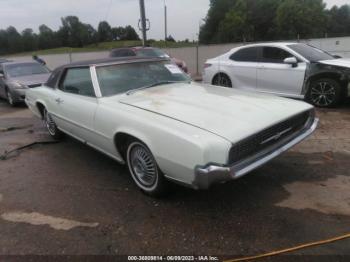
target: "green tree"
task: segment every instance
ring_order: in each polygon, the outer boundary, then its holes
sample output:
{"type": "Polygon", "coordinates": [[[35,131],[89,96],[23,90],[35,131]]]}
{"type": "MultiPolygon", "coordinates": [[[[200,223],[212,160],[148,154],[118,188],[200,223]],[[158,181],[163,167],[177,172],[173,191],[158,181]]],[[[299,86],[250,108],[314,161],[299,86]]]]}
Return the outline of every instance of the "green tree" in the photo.
{"type": "Polygon", "coordinates": [[[57,37],[56,33],[47,26],[43,24],[39,26],[38,44],[38,48],[41,49],[47,49],[56,47],[60,46],[60,42],[57,38],[57,37]]]}
{"type": "Polygon", "coordinates": [[[28,28],[22,31],[22,37],[23,51],[29,51],[36,50],[38,47],[38,36],[35,34],[34,33],[32,29],[28,28]]]}
{"type": "Polygon", "coordinates": [[[89,44],[91,39],[93,39],[94,30],[92,30],[90,25],[84,24],[80,21],[78,17],[74,16],[68,16],[61,19],[62,23],[62,25],[59,30],[58,32],[58,36],[61,41],[62,46],[77,47],[81,47],[85,45],[85,44],[89,44]]]}
{"type": "Polygon", "coordinates": [[[129,25],[125,27],[125,37],[124,35],[125,40],[140,40],[140,39],[136,31],[135,30],[132,26],[129,25]]]}
{"type": "Polygon", "coordinates": [[[231,10],[234,6],[237,0],[210,0],[210,7],[207,15],[205,19],[204,20],[205,23],[201,26],[200,30],[199,39],[201,43],[206,43],[204,44],[212,43],[216,43],[221,41],[218,37],[218,28],[223,18],[227,12],[231,10]]]}
{"type": "Polygon", "coordinates": [[[239,41],[252,40],[253,36],[253,29],[252,25],[248,22],[248,5],[247,1],[243,0],[239,0],[236,4],[234,8],[227,12],[224,18],[220,23],[217,36],[220,42],[226,42],[239,41]]]}
{"type": "Polygon", "coordinates": [[[98,28],[98,33],[99,41],[102,42],[108,41],[112,41],[112,31],[111,27],[107,21],[103,21],[99,23],[98,28]]]}
{"type": "Polygon", "coordinates": [[[348,8],[342,7],[340,12],[337,8],[328,12],[325,8],[324,0],[221,0],[210,0],[210,8],[205,19],[205,24],[201,26],[199,38],[201,43],[214,43],[240,41],[244,40],[251,41],[269,41],[279,39],[295,39],[298,35],[302,38],[323,37],[326,32],[329,33],[336,29],[337,34],[348,35],[350,24],[348,21],[348,8]]]}
{"type": "Polygon", "coordinates": [[[8,52],[11,53],[19,52],[23,51],[22,39],[20,34],[18,32],[15,27],[11,26],[6,29],[6,36],[8,44],[8,52]]]}
{"type": "Polygon", "coordinates": [[[322,0],[284,0],[280,5],[277,10],[276,18],[277,26],[278,33],[280,38],[290,39],[294,39],[298,37],[303,38],[319,37],[323,37],[324,35],[327,21],[325,11],[325,5],[322,0]]]}
{"type": "Polygon", "coordinates": [[[328,36],[332,37],[336,37],[348,35],[350,34],[350,6],[348,5],[344,5],[340,7],[334,6],[329,10],[326,12],[328,20],[327,23],[327,32],[328,36]]]}
{"type": "Polygon", "coordinates": [[[0,54],[4,54],[9,53],[9,49],[7,36],[7,32],[4,30],[0,30],[0,54]]]}

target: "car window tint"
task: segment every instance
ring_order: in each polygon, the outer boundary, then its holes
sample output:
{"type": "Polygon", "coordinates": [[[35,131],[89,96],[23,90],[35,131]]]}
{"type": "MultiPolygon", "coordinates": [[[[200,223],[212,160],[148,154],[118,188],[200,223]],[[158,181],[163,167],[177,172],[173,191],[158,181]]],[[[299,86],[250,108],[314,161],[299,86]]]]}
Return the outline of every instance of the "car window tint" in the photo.
{"type": "Polygon", "coordinates": [[[335,59],[333,56],[326,52],[322,50],[312,46],[305,44],[291,44],[293,45],[288,45],[289,48],[298,53],[302,56],[308,60],[312,62],[316,62],[324,60],[331,60],[335,59]]]}
{"type": "Polygon", "coordinates": [[[264,47],[262,51],[262,53],[261,62],[266,63],[283,63],[284,59],[288,58],[289,57],[293,57],[293,55],[286,51],[280,48],[272,47],[264,47]]]}
{"type": "Polygon", "coordinates": [[[65,74],[64,78],[59,87],[62,91],[70,93],[77,94],[85,96],[89,96],[94,97],[95,95],[93,86],[90,74],[90,69],[88,68],[75,68],[71,69],[68,69],[65,74]]]}
{"type": "Polygon", "coordinates": [[[230,59],[235,61],[244,62],[257,62],[258,60],[258,48],[256,47],[249,47],[251,48],[247,48],[241,49],[236,52],[230,56],[230,59]]]}

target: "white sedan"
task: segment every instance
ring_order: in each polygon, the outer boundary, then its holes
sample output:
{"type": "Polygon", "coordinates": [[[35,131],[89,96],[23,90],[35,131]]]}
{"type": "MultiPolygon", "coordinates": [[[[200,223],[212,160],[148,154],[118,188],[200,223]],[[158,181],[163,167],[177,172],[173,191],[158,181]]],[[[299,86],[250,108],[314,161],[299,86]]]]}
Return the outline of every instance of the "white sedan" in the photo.
{"type": "Polygon", "coordinates": [[[241,91],[193,83],[177,66],[167,59],[120,58],[118,59],[82,62],[63,66],[55,70],[45,85],[28,91],[26,95],[26,103],[35,115],[43,119],[50,134],[57,139],[64,133],[68,134],[111,157],[121,163],[127,164],[132,177],[138,187],[148,194],[157,195],[165,193],[169,180],[198,189],[206,189],[214,183],[237,179],[265,163],[304,139],[314,131],[317,125],[313,107],[306,103],[282,98],[247,93],[241,91]]]}
{"type": "Polygon", "coordinates": [[[331,107],[340,103],[345,97],[350,96],[350,60],[342,59],[337,56],[333,56],[326,52],[306,44],[298,43],[263,43],[242,46],[234,49],[223,55],[209,60],[205,63],[203,75],[203,82],[211,84],[273,94],[281,96],[304,99],[319,107],[331,107]]]}

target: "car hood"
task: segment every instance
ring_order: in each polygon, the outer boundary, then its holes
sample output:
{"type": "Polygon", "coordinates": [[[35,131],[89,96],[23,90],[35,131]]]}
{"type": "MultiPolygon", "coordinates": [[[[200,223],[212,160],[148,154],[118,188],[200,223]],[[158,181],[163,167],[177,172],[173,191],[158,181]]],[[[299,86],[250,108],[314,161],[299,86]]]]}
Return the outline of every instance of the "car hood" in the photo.
{"type": "Polygon", "coordinates": [[[350,68],[350,59],[346,59],[343,58],[341,59],[324,60],[319,62],[320,63],[330,65],[344,67],[350,68]]]}
{"type": "Polygon", "coordinates": [[[312,108],[312,106],[306,103],[278,97],[265,95],[225,88],[199,84],[195,83],[188,84],[184,83],[179,83],[154,87],[146,90],[138,91],[130,95],[117,98],[118,102],[155,113],[189,124],[220,136],[233,143],[251,135],[288,118],[296,114],[303,112],[312,108]]]}
{"type": "Polygon", "coordinates": [[[50,75],[49,73],[47,74],[37,74],[25,76],[18,77],[14,77],[10,78],[11,81],[15,81],[25,85],[27,86],[32,85],[42,84],[46,82],[50,75]]]}

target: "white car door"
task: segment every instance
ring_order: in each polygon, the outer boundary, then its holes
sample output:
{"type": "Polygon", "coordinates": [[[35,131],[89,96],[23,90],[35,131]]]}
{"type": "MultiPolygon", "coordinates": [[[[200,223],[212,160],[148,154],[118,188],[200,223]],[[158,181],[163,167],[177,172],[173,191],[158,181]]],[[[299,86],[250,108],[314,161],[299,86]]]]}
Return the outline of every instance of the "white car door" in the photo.
{"type": "Polygon", "coordinates": [[[290,57],[294,57],[294,55],[283,49],[278,47],[272,47],[266,46],[261,48],[261,53],[260,60],[258,65],[257,74],[257,90],[259,91],[272,93],[295,97],[300,96],[302,91],[305,76],[306,68],[307,64],[297,59],[299,64],[293,65],[284,63],[284,59],[290,57]]]}
{"type": "Polygon", "coordinates": [[[255,89],[257,84],[257,75],[258,57],[258,53],[259,47],[248,47],[246,48],[242,48],[232,54],[229,58],[229,60],[226,65],[226,69],[229,74],[230,78],[232,82],[232,86],[235,88],[248,89],[255,89]]]}
{"type": "Polygon", "coordinates": [[[58,88],[54,94],[54,101],[56,105],[54,114],[60,117],[60,122],[64,122],[64,126],[69,130],[64,130],[81,140],[89,142],[93,141],[95,137],[94,126],[94,118],[98,103],[91,79],[90,70],[87,66],[83,68],[69,68],[64,72],[58,88]]]}

